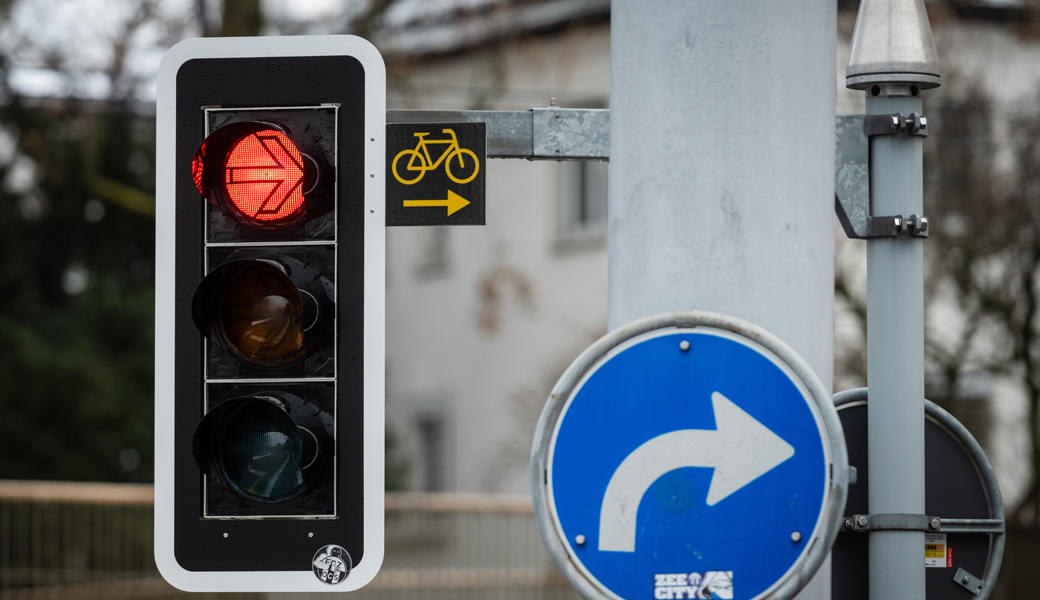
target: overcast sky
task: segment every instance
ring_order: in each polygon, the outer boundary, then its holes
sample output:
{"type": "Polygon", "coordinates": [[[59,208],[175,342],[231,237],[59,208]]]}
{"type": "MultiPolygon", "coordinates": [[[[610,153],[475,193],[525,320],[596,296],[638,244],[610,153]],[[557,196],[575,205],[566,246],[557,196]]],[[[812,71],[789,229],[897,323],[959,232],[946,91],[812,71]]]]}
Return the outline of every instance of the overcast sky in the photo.
{"type": "MultiPolygon", "coordinates": [[[[112,40],[118,38],[141,0],[17,0],[8,23],[0,25],[0,51],[12,58],[10,84],[15,91],[29,96],[46,97],[73,95],[78,97],[100,99],[109,97],[111,84],[104,72],[111,62],[112,40]],[[71,77],[57,70],[53,66],[63,68],[71,77]]],[[[155,93],[154,79],[159,64],[170,43],[170,29],[184,33],[177,38],[200,35],[194,18],[195,0],[162,0],[158,4],[159,20],[142,28],[132,37],[127,63],[129,72],[142,79],[134,95],[142,101],[154,101],[155,93]]],[[[264,15],[273,21],[288,22],[312,21],[321,23],[342,14],[347,6],[356,6],[359,0],[263,0],[264,15]]],[[[213,3],[218,15],[220,3],[213,3]]]]}

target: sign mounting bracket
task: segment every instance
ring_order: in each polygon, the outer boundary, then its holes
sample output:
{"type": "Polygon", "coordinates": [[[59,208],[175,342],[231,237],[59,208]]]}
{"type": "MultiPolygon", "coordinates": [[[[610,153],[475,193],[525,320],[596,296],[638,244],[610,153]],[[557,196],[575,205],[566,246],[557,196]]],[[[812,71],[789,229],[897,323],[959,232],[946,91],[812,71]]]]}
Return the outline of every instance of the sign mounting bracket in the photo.
{"type": "Polygon", "coordinates": [[[853,515],[845,520],[845,530],[860,532],[897,530],[922,531],[940,533],[996,533],[1001,534],[1005,532],[1005,523],[1003,519],[944,519],[932,516],[913,514],[875,514],[871,515],[853,515]]]}
{"type": "Polygon", "coordinates": [[[487,124],[487,158],[515,158],[531,160],[609,160],[609,109],[573,109],[551,106],[521,111],[453,111],[419,110],[386,110],[387,124],[444,123],[469,123],[482,122],[487,124]]]}

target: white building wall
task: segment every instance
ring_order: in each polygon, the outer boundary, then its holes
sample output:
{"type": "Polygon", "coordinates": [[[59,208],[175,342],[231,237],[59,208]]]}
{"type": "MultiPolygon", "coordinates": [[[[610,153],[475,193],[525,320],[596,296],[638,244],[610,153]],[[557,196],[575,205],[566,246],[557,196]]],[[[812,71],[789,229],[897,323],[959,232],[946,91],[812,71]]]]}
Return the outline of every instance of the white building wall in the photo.
{"type": "MultiPolygon", "coordinates": [[[[411,489],[431,487],[464,492],[527,492],[527,458],[537,416],[557,376],[584,347],[606,331],[606,247],[604,230],[569,237],[560,230],[565,178],[576,164],[492,159],[487,164],[487,223],[486,227],[392,228],[388,233],[387,344],[387,419],[409,464],[411,489]],[[418,424],[423,419],[439,419],[444,426],[440,482],[431,482],[425,473],[429,457],[418,424]],[[433,259],[438,244],[443,250],[443,260],[433,259]]],[[[578,28],[456,56],[411,65],[391,75],[390,101],[393,108],[516,110],[548,105],[552,96],[563,106],[589,106],[609,98],[609,27],[605,24],[578,28]]]]}

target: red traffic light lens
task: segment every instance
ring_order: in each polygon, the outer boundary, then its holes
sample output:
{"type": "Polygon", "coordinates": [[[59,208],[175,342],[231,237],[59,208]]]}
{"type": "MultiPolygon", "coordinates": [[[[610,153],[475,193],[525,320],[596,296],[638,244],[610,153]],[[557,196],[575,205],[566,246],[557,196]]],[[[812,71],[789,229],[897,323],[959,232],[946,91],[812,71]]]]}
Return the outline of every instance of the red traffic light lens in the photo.
{"type": "Polygon", "coordinates": [[[304,198],[305,168],[308,164],[294,142],[283,132],[266,123],[242,122],[220,128],[205,140],[194,156],[192,166],[193,180],[200,193],[223,210],[247,226],[258,229],[281,228],[297,224],[306,218],[306,206],[304,198]]]}
{"type": "Polygon", "coordinates": [[[205,161],[205,155],[206,145],[205,141],[194,156],[192,164],[192,173],[194,184],[201,194],[205,195],[206,193],[203,187],[203,176],[205,161]]]}
{"type": "Polygon", "coordinates": [[[250,134],[238,140],[227,154],[224,171],[226,188],[230,202],[239,213],[255,221],[266,222],[288,220],[303,209],[302,183],[304,177],[303,158],[294,143],[282,132],[272,129],[267,129],[250,134]]]}

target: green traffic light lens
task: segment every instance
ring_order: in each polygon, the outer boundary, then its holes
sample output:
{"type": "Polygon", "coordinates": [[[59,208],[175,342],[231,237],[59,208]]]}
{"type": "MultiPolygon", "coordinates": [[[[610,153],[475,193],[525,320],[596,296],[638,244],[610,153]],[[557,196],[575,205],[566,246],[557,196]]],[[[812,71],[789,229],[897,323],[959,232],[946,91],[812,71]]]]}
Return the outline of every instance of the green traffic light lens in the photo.
{"type": "Polygon", "coordinates": [[[277,503],[289,500],[303,493],[306,489],[302,472],[303,440],[299,430],[287,414],[269,402],[259,400],[245,403],[229,416],[220,433],[219,440],[218,461],[224,476],[236,492],[253,501],[264,503],[277,503]]]}

